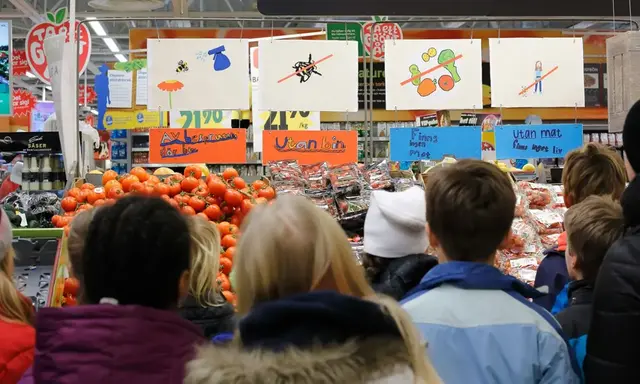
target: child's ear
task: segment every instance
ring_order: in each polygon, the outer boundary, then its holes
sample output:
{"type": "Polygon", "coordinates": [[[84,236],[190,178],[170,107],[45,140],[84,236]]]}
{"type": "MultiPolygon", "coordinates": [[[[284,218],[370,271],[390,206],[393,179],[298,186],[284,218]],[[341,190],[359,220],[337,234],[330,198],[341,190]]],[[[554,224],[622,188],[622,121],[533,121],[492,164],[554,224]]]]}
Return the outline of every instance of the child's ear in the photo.
{"type": "Polygon", "coordinates": [[[566,208],[570,208],[572,204],[572,198],[567,194],[566,193],[563,197],[563,200],[566,208]]]}
{"type": "Polygon", "coordinates": [[[429,243],[429,245],[433,248],[438,248],[440,245],[439,241],[437,238],[430,229],[428,223],[425,228],[428,237],[429,243]]]}
{"type": "Polygon", "coordinates": [[[189,287],[189,283],[190,275],[189,271],[185,270],[180,277],[179,284],[179,300],[186,297],[188,295],[189,287]]]}
{"type": "Polygon", "coordinates": [[[509,231],[498,247],[499,250],[508,249],[510,248],[510,240],[512,235],[512,231],[510,228],[509,231]]]}

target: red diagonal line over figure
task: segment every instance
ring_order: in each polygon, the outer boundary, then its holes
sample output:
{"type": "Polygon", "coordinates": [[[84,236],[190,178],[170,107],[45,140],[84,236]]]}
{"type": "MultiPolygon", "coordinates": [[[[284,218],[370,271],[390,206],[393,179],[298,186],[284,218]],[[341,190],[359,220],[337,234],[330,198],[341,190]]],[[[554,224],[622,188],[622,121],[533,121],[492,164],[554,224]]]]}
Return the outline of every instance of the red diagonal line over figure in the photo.
{"type": "Polygon", "coordinates": [[[459,59],[463,57],[463,56],[464,55],[460,54],[451,59],[445,61],[433,67],[413,76],[410,78],[400,83],[401,87],[413,81],[414,80],[419,78],[436,70],[454,62],[459,59]]]}
{"type": "Polygon", "coordinates": [[[522,95],[539,83],[544,79],[554,72],[558,69],[558,66],[556,66],[553,68],[545,74],[528,86],[522,90],[520,91],[518,95],[522,95]]]}
{"type": "Polygon", "coordinates": [[[278,83],[281,83],[298,74],[305,71],[310,68],[315,66],[318,64],[331,58],[335,55],[331,54],[327,56],[326,56],[303,68],[302,68],[297,71],[292,73],[285,77],[279,80],[278,83]]]}

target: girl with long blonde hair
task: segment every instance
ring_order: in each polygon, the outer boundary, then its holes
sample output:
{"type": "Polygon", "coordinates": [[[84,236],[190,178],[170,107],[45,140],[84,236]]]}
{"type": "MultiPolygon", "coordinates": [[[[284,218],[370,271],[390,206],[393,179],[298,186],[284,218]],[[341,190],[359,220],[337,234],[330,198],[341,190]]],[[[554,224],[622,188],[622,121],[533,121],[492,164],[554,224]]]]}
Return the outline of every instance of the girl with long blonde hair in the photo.
{"type": "Polygon", "coordinates": [[[362,267],[357,264],[345,234],[333,218],[302,197],[282,196],[271,205],[256,207],[244,223],[234,265],[238,312],[243,315],[232,347],[221,349],[211,346],[200,349],[198,357],[188,364],[185,384],[278,382],[315,383],[440,383],[439,379],[425,352],[425,343],[407,315],[394,300],[376,295],[366,281],[362,267]]]}
{"type": "Polygon", "coordinates": [[[216,225],[198,217],[189,217],[189,228],[191,239],[191,263],[189,279],[189,293],[182,303],[180,310],[182,317],[201,327],[206,337],[210,338],[221,333],[232,332],[235,326],[235,312],[233,307],[220,292],[217,277],[220,267],[220,235],[216,225]]]}
{"type": "Polygon", "coordinates": [[[12,230],[10,221],[3,209],[0,209],[0,383],[16,383],[32,364],[34,356],[35,340],[35,331],[32,325],[33,321],[33,307],[29,299],[19,293],[13,281],[14,263],[15,253],[12,246],[12,230]]]}

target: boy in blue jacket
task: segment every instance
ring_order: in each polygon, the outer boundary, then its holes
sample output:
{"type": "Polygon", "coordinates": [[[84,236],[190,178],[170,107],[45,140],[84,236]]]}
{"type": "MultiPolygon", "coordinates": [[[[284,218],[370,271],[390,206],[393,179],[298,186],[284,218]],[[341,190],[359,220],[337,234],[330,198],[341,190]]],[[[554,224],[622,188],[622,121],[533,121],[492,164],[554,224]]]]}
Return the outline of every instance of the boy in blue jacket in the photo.
{"type": "Polygon", "coordinates": [[[590,196],[582,202],[571,207],[565,215],[565,224],[568,241],[568,248],[566,252],[566,264],[571,280],[568,287],[569,304],[567,308],[559,312],[556,316],[574,352],[581,369],[586,355],[587,337],[590,327],[592,311],[592,297],[596,279],[606,253],[613,243],[623,235],[624,220],[621,206],[609,197],[590,196]]]}
{"type": "Polygon", "coordinates": [[[503,274],[493,266],[497,248],[507,238],[514,216],[516,198],[509,178],[494,165],[483,161],[463,160],[451,166],[437,171],[428,180],[426,190],[427,209],[426,216],[430,245],[436,249],[441,263],[428,272],[417,287],[403,301],[403,307],[409,314],[427,342],[429,354],[444,383],[451,384],[486,383],[514,383],[523,384],[556,383],[570,384],[579,383],[578,369],[570,355],[569,348],[562,336],[559,323],[546,311],[528,300],[541,295],[538,291],[514,278],[503,274]]]}
{"type": "MultiPolygon", "coordinates": [[[[615,151],[598,143],[588,143],[583,147],[569,152],[566,157],[562,175],[562,181],[564,189],[564,201],[567,209],[593,195],[602,196],[608,195],[617,201],[621,198],[627,179],[624,163],[620,155],[615,151]]],[[[568,303],[567,292],[567,285],[570,280],[565,261],[566,239],[566,233],[562,233],[558,241],[558,245],[546,252],[546,256],[539,265],[534,284],[535,288],[548,287],[548,294],[535,299],[534,302],[555,314],[566,307],[568,303]]]]}

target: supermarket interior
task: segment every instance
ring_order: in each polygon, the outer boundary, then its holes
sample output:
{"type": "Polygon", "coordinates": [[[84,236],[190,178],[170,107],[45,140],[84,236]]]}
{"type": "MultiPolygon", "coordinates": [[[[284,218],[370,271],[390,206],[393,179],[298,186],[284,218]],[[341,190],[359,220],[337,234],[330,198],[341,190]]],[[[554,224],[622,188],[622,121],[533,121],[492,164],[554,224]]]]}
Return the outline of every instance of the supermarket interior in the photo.
{"type": "MultiPolygon", "coordinates": [[[[495,264],[506,273],[532,285],[545,250],[559,241],[566,209],[561,182],[565,155],[586,143],[597,142],[623,154],[622,127],[627,111],[639,96],[634,79],[639,25],[628,2],[600,4],[586,9],[574,1],[575,8],[546,1],[472,10],[459,15],[454,1],[364,0],[321,1],[249,0],[90,0],[0,0],[0,175],[0,204],[12,222],[17,262],[14,279],[20,290],[37,308],[75,304],[73,284],[66,284],[70,275],[66,243],[69,225],[77,213],[135,194],[161,196],[187,215],[198,215],[217,224],[222,236],[233,234],[252,207],[284,194],[303,195],[336,219],[347,233],[356,258],[363,252],[363,224],[373,190],[402,191],[424,184],[430,171],[466,159],[483,159],[509,174],[518,198],[511,245],[500,252],[495,264]]],[[[228,280],[236,236],[223,237],[222,276],[225,294],[233,301],[233,288],[228,280]]]]}

